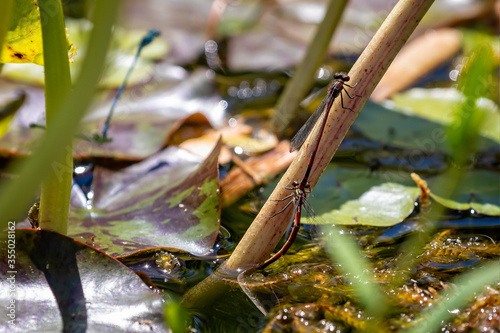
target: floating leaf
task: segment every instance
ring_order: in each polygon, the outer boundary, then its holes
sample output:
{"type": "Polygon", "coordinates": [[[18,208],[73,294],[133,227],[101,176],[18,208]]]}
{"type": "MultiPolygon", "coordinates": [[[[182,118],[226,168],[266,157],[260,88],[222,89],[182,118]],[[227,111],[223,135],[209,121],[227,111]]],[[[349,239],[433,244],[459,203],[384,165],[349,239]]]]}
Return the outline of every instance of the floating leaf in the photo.
{"type": "Polygon", "coordinates": [[[41,25],[39,10],[38,6],[35,2],[28,0],[16,0],[14,6],[8,30],[0,56],[0,63],[35,63],[43,66],[43,51],[41,25]]]}
{"type": "MultiPolygon", "coordinates": [[[[201,124],[209,128],[209,123],[215,125],[221,124],[225,109],[227,104],[221,103],[221,97],[217,94],[212,78],[207,77],[204,71],[196,71],[182,82],[174,78],[168,79],[162,78],[155,82],[153,87],[148,85],[126,91],[118,103],[109,127],[109,136],[112,141],[102,144],[94,141],[82,140],[81,136],[91,139],[97,134],[101,134],[102,128],[112,103],[102,103],[88,114],[82,122],[80,139],[74,140],[74,158],[81,158],[97,157],[130,160],[141,160],[162,149],[181,125],[188,123],[201,124]]],[[[25,128],[31,123],[39,123],[43,116],[43,110],[39,110],[39,105],[44,105],[42,90],[29,89],[26,107],[22,107],[14,120],[14,124],[0,141],[0,151],[6,154],[21,155],[29,154],[38,142],[45,131],[40,129],[32,128],[25,128]]],[[[0,81],[0,88],[4,88],[0,81]]]]}
{"type": "MultiPolygon", "coordinates": [[[[0,55],[0,63],[33,63],[39,65],[44,65],[42,39],[41,22],[38,4],[34,1],[30,0],[16,0],[14,6],[7,34],[0,55]]],[[[71,57],[75,53],[75,49],[68,40],[68,55],[71,57]]]]}
{"type": "Polygon", "coordinates": [[[7,305],[14,304],[14,318],[3,311],[5,318],[0,325],[0,330],[6,332],[14,330],[18,332],[74,332],[78,331],[97,332],[167,332],[162,319],[163,307],[162,297],[154,292],[131,270],[119,262],[85,244],[54,232],[42,230],[18,229],[15,233],[15,259],[11,262],[7,244],[0,245],[0,299],[2,304],[7,305]],[[15,326],[9,324],[8,320],[13,320],[15,326]]]}
{"type": "Polygon", "coordinates": [[[401,222],[413,211],[415,202],[419,196],[420,190],[413,183],[408,173],[391,171],[370,173],[368,169],[359,169],[329,166],[309,197],[307,202],[314,208],[317,218],[304,218],[303,223],[308,224],[358,224],[378,226],[389,226],[401,222]]]}
{"type": "MultiPolygon", "coordinates": [[[[440,152],[448,153],[451,152],[446,139],[447,129],[447,125],[432,119],[428,119],[419,116],[406,114],[400,110],[391,110],[375,103],[368,101],[354,124],[357,129],[370,139],[378,142],[406,149],[411,149],[417,152],[433,153],[440,152]]],[[[477,147],[481,150],[498,147],[498,142],[488,136],[483,136],[478,138],[477,147]]],[[[436,114],[441,112],[440,107],[434,106],[427,112],[436,114]]],[[[494,126],[499,126],[498,120],[495,120],[494,126]]]]}
{"type": "MultiPolygon", "coordinates": [[[[448,126],[453,122],[454,117],[457,107],[465,100],[463,95],[457,90],[453,88],[438,88],[432,89],[414,88],[404,93],[398,94],[392,98],[397,108],[409,115],[418,116],[448,126]]],[[[492,101],[485,98],[479,98],[476,103],[477,108],[481,110],[484,116],[479,132],[481,135],[496,142],[500,142],[500,111],[497,105],[492,101]]]]}
{"type": "Polygon", "coordinates": [[[339,208],[319,216],[320,220],[328,221],[328,223],[350,225],[392,226],[402,221],[411,214],[413,210],[420,191],[417,187],[409,187],[394,183],[386,183],[381,185],[372,187],[358,199],[349,201],[344,204],[339,208]]]}
{"type": "MultiPolygon", "coordinates": [[[[102,143],[90,140],[76,140],[74,144],[74,158],[101,157],[111,157],[115,159],[122,159],[141,160],[157,152],[166,145],[170,137],[183,123],[191,121],[207,122],[206,118],[200,114],[191,115],[179,113],[170,117],[156,114],[149,114],[145,117],[145,113],[119,114],[115,115],[112,119],[109,131],[110,142],[102,143]]],[[[84,123],[82,127],[83,133],[91,139],[93,134],[101,133],[104,118],[96,121],[84,123]]]]}
{"type": "Polygon", "coordinates": [[[174,148],[170,148],[120,172],[107,171],[99,168],[95,170],[93,187],[94,193],[94,208],[90,210],[73,208],[71,212],[71,220],[68,234],[75,238],[85,240],[91,238],[98,248],[113,256],[122,256],[151,247],[180,249],[195,254],[203,254],[212,248],[218,232],[220,220],[220,198],[218,188],[218,157],[220,146],[220,140],[205,161],[201,164],[188,153],[174,148]]]}
{"type": "Polygon", "coordinates": [[[471,171],[466,173],[459,186],[453,198],[445,198],[440,195],[444,191],[436,186],[436,184],[443,184],[443,178],[446,177],[446,174],[432,178],[428,181],[431,192],[431,197],[442,205],[451,209],[462,210],[468,210],[472,209],[481,214],[496,216],[500,216],[500,188],[499,173],[484,171],[471,171]]]}

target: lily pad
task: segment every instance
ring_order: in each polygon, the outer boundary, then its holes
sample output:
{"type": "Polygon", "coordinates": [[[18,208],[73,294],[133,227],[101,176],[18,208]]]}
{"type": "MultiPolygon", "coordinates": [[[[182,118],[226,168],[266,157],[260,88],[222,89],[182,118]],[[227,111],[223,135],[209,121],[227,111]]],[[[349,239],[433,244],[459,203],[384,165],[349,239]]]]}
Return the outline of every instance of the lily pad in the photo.
{"type": "Polygon", "coordinates": [[[344,204],[338,209],[332,210],[331,212],[320,215],[318,220],[328,221],[335,224],[352,225],[391,226],[401,222],[412,213],[419,195],[420,191],[417,187],[411,187],[405,186],[395,183],[385,183],[381,185],[372,187],[358,199],[349,201],[344,204]]]}
{"type": "MultiPolygon", "coordinates": [[[[203,115],[199,114],[192,115],[179,113],[169,117],[156,114],[148,114],[147,117],[143,114],[139,113],[131,114],[119,114],[112,118],[112,122],[109,128],[109,136],[112,141],[103,143],[82,139],[74,141],[74,158],[105,157],[119,159],[141,160],[157,152],[166,145],[171,136],[183,123],[193,121],[204,123],[209,123],[203,115]]],[[[82,132],[87,136],[91,138],[93,133],[101,133],[104,119],[101,121],[96,121],[84,123],[82,127],[82,132]]]]}
{"type": "Polygon", "coordinates": [[[15,233],[15,260],[10,255],[8,244],[0,245],[0,299],[3,305],[12,306],[13,310],[3,311],[5,318],[0,325],[0,331],[35,332],[152,332],[167,332],[163,319],[163,306],[162,297],[153,291],[131,270],[116,260],[85,244],[51,231],[26,229],[17,229],[15,233]],[[9,324],[10,319],[16,326],[9,324]]]}
{"type": "MultiPolygon", "coordinates": [[[[82,159],[94,157],[109,158],[120,160],[141,160],[161,150],[167,143],[174,132],[186,122],[208,123],[207,119],[201,114],[192,115],[179,113],[170,117],[156,114],[149,114],[146,118],[144,114],[135,113],[131,114],[120,114],[113,117],[109,132],[110,141],[102,143],[92,140],[93,135],[102,131],[103,119],[93,121],[82,124],[82,136],[75,138],[74,143],[73,158],[82,159]]],[[[29,155],[45,133],[45,129],[17,127],[9,130],[0,142],[0,152],[15,155],[29,155]]]]}
{"type": "Polygon", "coordinates": [[[378,172],[371,172],[366,168],[347,168],[335,166],[329,166],[323,175],[321,181],[317,184],[312,193],[308,198],[308,204],[314,208],[316,217],[303,217],[303,224],[338,224],[384,226],[390,226],[401,222],[412,213],[415,203],[421,191],[414,184],[408,173],[392,171],[378,172]]]}
{"type": "MultiPolygon", "coordinates": [[[[398,109],[407,114],[425,118],[442,124],[448,126],[454,121],[454,115],[457,108],[464,100],[463,95],[457,90],[453,88],[438,88],[432,89],[414,88],[404,93],[398,94],[393,97],[393,101],[398,109]]],[[[476,103],[477,108],[482,112],[484,116],[482,124],[479,130],[481,135],[494,141],[500,144],[500,111],[497,105],[492,101],[485,98],[480,98],[476,103]]]]}
{"type": "MultiPolygon", "coordinates": [[[[193,123],[217,126],[221,125],[227,103],[223,103],[213,83],[213,78],[207,77],[205,71],[196,71],[183,80],[161,77],[150,85],[146,85],[125,91],[117,105],[109,127],[109,136],[112,141],[103,144],[88,140],[74,139],[74,158],[86,158],[97,157],[130,160],[141,160],[162,149],[181,125],[188,123],[193,123]]],[[[44,105],[43,90],[28,90],[27,104],[19,109],[10,129],[0,141],[0,152],[13,155],[29,155],[45,131],[37,128],[26,128],[28,123],[40,123],[40,118],[43,119],[43,110],[39,110],[39,105],[44,105]]],[[[80,135],[90,139],[96,134],[100,134],[111,105],[111,99],[108,103],[102,103],[91,111],[82,122],[80,135]]],[[[0,82],[1,89],[7,86],[0,82]]]]}
{"type": "MultiPolygon", "coordinates": [[[[400,110],[392,110],[372,102],[368,101],[354,124],[365,136],[372,140],[393,146],[414,150],[415,152],[432,153],[440,152],[445,153],[450,153],[450,149],[446,138],[447,130],[447,126],[441,122],[434,119],[427,119],[422,116],[407,114],[400,110]]],[[[498,142],[487,136],[479,136],[477,146],[479,150],[494,149],[498,148],[498,142]]],[[[440,113],[441,109],[434,105],[428,113],[440,113]]]]}
{"type": "Polygon", "coordinates": [[[471,171],[467,173],[459,184],[455,195],[451,198],[446,198],[442,196],[443,190],[436,185],[443,184],[443,180],[446,175],[441,175],[433,178],[428,181],[429,188],[431,189],[431,197],[444,206],[451,209],[460,210],[473,210],[478,213],[493,216],[500,216],[500,174],[486,171],[471,171]]]}
{"type": "Polygon", "coordinates": [[[113,256],[125,256],[137,251],[152,248],[173,248],[200,255],[211,250],[218,233],[220,222],[220,197],[218,189],[218,157],[220,149],[220,140],[205,161],[201,163],[189,153],[175,148],[169,148],[135,165],[117,172],[96,168],[94,175],[94,208],[72,208],[68,234],[77,239],[85,240],[92,239],[96,247],[113,256]]]}

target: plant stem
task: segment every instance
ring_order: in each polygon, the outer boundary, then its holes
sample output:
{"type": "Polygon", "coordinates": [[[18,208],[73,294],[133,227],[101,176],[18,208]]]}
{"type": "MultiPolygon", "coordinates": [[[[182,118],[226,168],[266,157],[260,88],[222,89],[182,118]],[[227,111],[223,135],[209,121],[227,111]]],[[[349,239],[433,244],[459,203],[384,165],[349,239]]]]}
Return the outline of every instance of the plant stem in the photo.
{"type": "Polygon", "coordinates": [[[331,38],[339,22],[347,2],[347,0],[330,0],[328,7],[322,22],[318,27],[313,40],[309,46],[306,54],[291,80],[287,84],[276,105],[273,122],[278,130],[282,131],[289,125],[290,121],[296,114],[297,107],[309,91],[314,81],[314,74],[320,66],[324,59],[331,38]]]}
{"type": "Polygon", "coordinates": [[[16,179],[3,182],[0,191],[0,202],[1,222],[6,224],[8,220],[13,220],[20,215],[43,178],[47,176],[54,161],[63,159],[66,146],[70,145],[72,137],[78,126],[80,120],[84,115],[90,104],[103,68],[105,57],[111,37],[113,25],[116,19],[120,2],[116,0],[109,0],[105,1],[97,1],[94,8],[93,19],[93,28],[89,42],[87,55],[84,60],[80,74],[72,90],[59,108],[60,112],[56,112],[52,124],[52,130],[47,133],[40,145],[26,161],[17,161],[9,165],[7,172],[14,172],[20,176],[16,179]],[[61,112],[69,110],[72,112],[61,112]]]}
{"type": "MultiPolygon", "coordinates": [[[[70,110],[60,110],[61,103],[67,95],[71,87],[71,80],[68,56],[68,44],[66,37],[62,5],[59,1],[45,0],[38,0],[42,25],[44,59],[45,87],[46,123],[47,132],[54,131],[53,123],[58,112],[67,112],[70,110]]],[[[72,144],[70,142],[66,147],[66,156],[61,156],[53,161],[51,170],[42,183],[39,224],[40,228],[56,231],[62,234],[67,234],[67,229],[72,180],[73,158],[72,144]]]]}
{"type": "MultiPolygon", "coordinates": [[[[344,137],[372,92],[396,55],[403,46],[434,0],[402,0],[396,5],[371,41],[352,68],[349,74],[353,83],[358,83],[353,93],[363,96],[355,99],[344,99],[344,105],[354,110],[342,109],[340,97],[336,99],[329,116],[313,167],[310,178],[311,188],[316,184],[320,176],[329,163],[344,137]]],[[[317,136],[318,126],[316,126],[295,159],[246,233],[229,259],[226,263],[226,270],[245,270],[257,267],[269,256],[287,228],[292,212],[292,208],[270,219],[269,217],[282,210],[286,202],[274,201],[290,194],[285,188],[288,182],[302,179],[308,163],[308,151],[317,136]]]]}

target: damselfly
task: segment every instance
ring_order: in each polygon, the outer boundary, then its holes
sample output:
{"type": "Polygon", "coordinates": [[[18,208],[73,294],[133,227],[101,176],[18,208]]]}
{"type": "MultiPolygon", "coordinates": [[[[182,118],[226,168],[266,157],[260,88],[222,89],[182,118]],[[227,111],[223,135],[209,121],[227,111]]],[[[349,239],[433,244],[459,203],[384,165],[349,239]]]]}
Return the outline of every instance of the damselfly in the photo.
{"type": "Polygon", "coordinates": [[[302,208],[310,191],[310,185],[308,180],[327,120],[330,110],[336,97],[340,95],[342,108],[352,110],[352,109],[344,106],[342,91],[344,90],[350,99],[361,96],[357,95],[352,96],[345,90],[344,86],[354,88],[357,84],[351,86],[345,83],[350,80],[348,75],[341,73],[335,73],[333,81],[328,90],[327,96],[322,101],[318,107],[294,137],[291,141],[290,152],[300,149],[300,148],[322,114],[324,115],[320,130],[310,157],[306,171],[301,182],[294,181],[291,187],[284,187],[295,192],[277,201],[283,201],[291,198],[282,210],[271,216],[271,218],[283,212],[294,202],[294,214],[290,222],[289,230],[287,240],[281,249],[269,259],[265,261],[261,268],[265,267],[278,259],[286,253],[293,243],[299,231],[302,208]]]}
{"type": "MultiPolygon", "coordinates": [[[[327,95],[306,122],[291,140],[290,152],[300,149],[311,131],[322,114],[326,114],[324,118],[327,118],[333,103],[337,96],[341,95],[341,104],[344,109],[348,109],[352,111],[352,109],[344,106],[343,101],[343,95],[340,93],[344,90],[350,99],[361,96],[357,95],[353,97],[345,90],[344,86],[351,88],[356,87],[357,83],[353,86],[346,84],[350,79],[350,77],[343,73],[336,73],[332,82],[329,87],[327,95]]],[[[326,123],[324,120],[317,141],[319,142],[326,123]]],[[[318,144],[316,143],[316,149],[318,144]]]]}
{"type": "Polygon", "coordinates": [[[107,136],[108,131],[112,115],[113,115],[114,109],[118,101],[126,86],[128,80],[139,58],[141,52],[144,47],[151,43],[154,39],[160,35],[160,33],[158,30],[150,29],[140,42],[135,57],[134,57],[131,65],[128,70],[122,83],[119,88],[115,97],[113,101],[109,112],[102,129],[102,137],[99,139],[103,142],[107,142],[111,140],[107,136]]]}
{"type": "Polygon", "coordinates": [[[280,250],[262,264],[261,268],[264,268],[278,259],[286,253],[293,243],[297,235],[300,228],[300,221],[301,217],[302,207],[305,203],[306,198],[308,193],[310,192],[308,182],[303,190],[299,188],[300,183],[296,181],[293,183],[293,187],[284,187],[290,190],[294,190],[294,193],[282,199],[279,199],[279,201],[285,200],[293,196],[293,199],[290,200],[285,207],[285,208],[273,216],[274,216],[282,212],[293,202],[295,202],[294,209],[294,214],[291,218],[287,233],[286,241],[280,250]]]}

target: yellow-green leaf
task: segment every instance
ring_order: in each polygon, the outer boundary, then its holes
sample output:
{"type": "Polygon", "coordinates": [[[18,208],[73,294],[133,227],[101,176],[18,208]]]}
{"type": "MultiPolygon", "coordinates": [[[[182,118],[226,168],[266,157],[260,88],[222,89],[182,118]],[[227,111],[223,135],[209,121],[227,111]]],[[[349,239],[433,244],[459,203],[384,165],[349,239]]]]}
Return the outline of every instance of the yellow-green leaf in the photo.
{"type": "MultiPolygon", "coordinates": [[[[40,14],[38,5],[36,1],[28,0],[15,0],[14,5],[14,9],[11,16],[6,37],[0,53],[0,63],[32,63],[40,65],[44,65],[40,14]]],[[[68,41],[68,53],[70,58],[75,53],[75,49],[72,44],[68,41]]]]}
{"type": "Polygon", "coordinates": [[[2,50],[0,58],[0,62],[5,63],[35,63],[43,66],[43,51],[42,38],[40,17],[38,5],[34,1],[28,0],[16,0],[15,3],[7,34],[2,50]]]}

